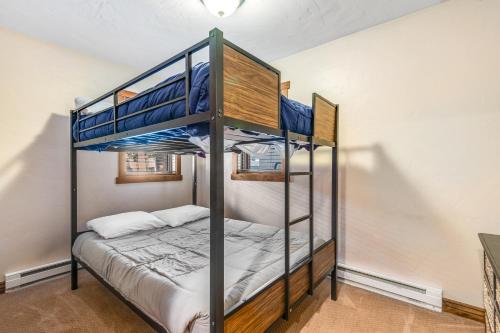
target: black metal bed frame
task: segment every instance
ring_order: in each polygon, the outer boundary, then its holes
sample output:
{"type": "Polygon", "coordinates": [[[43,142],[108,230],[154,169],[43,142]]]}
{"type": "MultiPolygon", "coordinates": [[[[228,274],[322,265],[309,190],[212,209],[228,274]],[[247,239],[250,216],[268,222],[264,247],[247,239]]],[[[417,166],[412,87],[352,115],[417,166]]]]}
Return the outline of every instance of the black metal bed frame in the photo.
{"type": "MultiPolygon", "coordinates": [[[[306,264],[310,265],[308,294],[312,295],[315,286],[313,280],[313,255],[326,245],[335,242],[335,262],[331,275],[331,299],[337,300],[337,226],[338,198],[337,185],[338,163],[337,158],[338,136],[338,105],[327,102],[337,108],[335,123],[335,141],[331,142],[253,123],[229,117],[224,115],[223,75],[223,49],[226,44],[259,64],[277,74],[280,82],[280,72],[266,63],[223,38],[223,33],[217,29],[212,29],[207,38],[90,102],[70,112],[70,127],[71,209],[71,249],[79,234],[77,224],[77,151],[99,144],[109,144],[108,151],[127,151],[131,149],[189,153],[193,153],[193,172],[192,203],[197,204],[197,179],[196,154],[200,149],[183,138],[169,139],[161,138],[157,141],[143,145],[135,144],[120,146],[113,146],[113,142],[127,138],[134,137],[203,122],[209,123],[210,133],[210,297],[210,329],[212,333],[224,331],[224,319],[231,315],[281,278],[285,278],[285,320],[291,311],[289,278],[291,273],[306,264]],[[224,126],[228,126],[271,135],[270,139],[256,139],[251,137],[242,141],[246,143],[284,141],[285,146],[285,273],[262,288],[251,297],[231,310],[225,316],[224,309],[224,141],[224,126]],[[140,97],[142,93],[118,104],[118,93],[128,87],[184,59],[185,63],[185,73],[171,80],[146,91],[150,92],[167,86],[181,80],[185,80],[185,95],[129,115],[118,117],[118,107],[140,97]],[[332,147],[332,239],[319,248],[314,250],[313,237],[313,203],[314,145],[326,145],[332,147]],[[192,69],[192,54],[206,47],[209,47],[210,74],[209,83],[209,112],[191,114],[189,107],[190,73],[192,69]],[[118,132],[118,122],[132,116],[151,111],[166,105],[185,100],[186,114],[182,117],[137,129],[118,132]],[[290,226],[306,220],[310,222],[309,231],[309,246],[310,256],[290,271],[290,246],[289,242],[290,226]],[[294,176],[309,176],[309,214],[290,221],[290,178],[294,176]],[[113,97],[113,120],[80,131],[79,124],[87,118],[81,116],[81,111],[94,104],[109,97],[113,97]],[[309,143],[309,172],[290,172],[290,144],[293,140],[309,143]],[[80,134],[86,131],[113,124],[113,133],[102,137],[81,141],[80,134]],[[73,122],[76,122],[77,139],[73,140],[73,122]]],[[[78,263],[87,270],[139,315],[158,332],[166,332],[163,327],[123,296],[97,273],[71,253],[71,289],[78,289],[78,263]]]]}

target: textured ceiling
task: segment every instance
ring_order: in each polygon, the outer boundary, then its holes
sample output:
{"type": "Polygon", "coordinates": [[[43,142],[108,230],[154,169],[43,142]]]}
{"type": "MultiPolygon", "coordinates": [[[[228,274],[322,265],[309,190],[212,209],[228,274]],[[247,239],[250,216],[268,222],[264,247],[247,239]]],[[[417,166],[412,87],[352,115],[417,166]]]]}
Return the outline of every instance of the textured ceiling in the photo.
{"type": "Polygon", "coordinates": [[[223,19],[212,16],[198,0],[0,0],[0,25],[55,43],[118,62],[142,68],[155,64],[208,36],[208,31],[214,27],[220,28],[228,39],[268,62],[398,17],[440,2],[442,0],[247,0],[233,16],[223,19]]]}

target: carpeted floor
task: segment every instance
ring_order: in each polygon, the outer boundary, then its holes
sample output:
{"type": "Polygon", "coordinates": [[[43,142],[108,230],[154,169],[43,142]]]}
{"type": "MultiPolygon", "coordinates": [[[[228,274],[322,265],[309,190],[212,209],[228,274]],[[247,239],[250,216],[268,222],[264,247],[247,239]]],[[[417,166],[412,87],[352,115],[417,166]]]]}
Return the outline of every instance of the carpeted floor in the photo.
{"type": "MultiPolygon", "coordinates": [[[[86,272],[80,272],[80,289],[72,292],[69,288],[69,277],[64,277],[8,294],[0,295],[0,332],[97,332],[101,333],[114,332],[153,332],[150,328],[136,315],[86,272]]],[[[426,332],[484,332],[484,325],[449,314],[429,311],[346,285],[340,285],[338,302],[334,302],[329,299],[329,280],[320,285],[314,297],[306,298],[293,313],[288,322],[280,322],[273,328],[273,332],[309,332],[313,333],[328,332],[426,332]]]]}

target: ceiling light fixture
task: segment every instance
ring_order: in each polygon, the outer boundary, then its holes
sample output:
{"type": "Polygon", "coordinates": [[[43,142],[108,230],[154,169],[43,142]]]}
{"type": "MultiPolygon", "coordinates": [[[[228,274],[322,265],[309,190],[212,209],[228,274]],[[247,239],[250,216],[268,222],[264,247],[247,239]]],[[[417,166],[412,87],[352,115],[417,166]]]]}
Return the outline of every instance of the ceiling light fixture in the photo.
{"type": "Polygon", "coordinates": [[[243,4],[244,0],[200,0],[205,5],[209,12],[218,17],[227,17],[231,15],[243,4]]]}

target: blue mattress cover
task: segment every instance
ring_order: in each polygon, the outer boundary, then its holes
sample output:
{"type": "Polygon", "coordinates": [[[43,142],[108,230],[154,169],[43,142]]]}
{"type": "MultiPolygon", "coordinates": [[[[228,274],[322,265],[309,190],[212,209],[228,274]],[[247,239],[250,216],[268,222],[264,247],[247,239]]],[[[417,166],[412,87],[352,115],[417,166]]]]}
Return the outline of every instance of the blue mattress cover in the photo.
{"type": "MultiPolygon", "coordinates": [[[[144,109],[149,108],[185,95],[185,80],[179,80],[172,84],[155,91],[147,90],[139,94],[138,98],[118,106],[118,118],[129,115],[144,109]]],[[[312,134],[312,108],[281,95],[281,128],[290,131],[308,136],[312,134]]],[[[185,115],[185,100],[166,105],[151,111],[139,114],[117,122],[117,131],[121,132],[159,123],[181,117],[185,115]]],[[[199,63],[192,68],[191,79],[191,88],[189,94],[189,101],[191,114],[209,111],[209,63],[199,63]]],[[[84,130],[103,123],[113,120],[113,108],[109,108],[101,112],[91,115],[81,115],[79,126],[79,130],[84,130]]],[[[80,133],[80,141],[87,140],[107,135],[113,134],[113,124],[108,124],[80,133]]],[[[190,125],[185,129],[187,134],[193,136],[202,136],[208,134],[208,126],[202,125],[190,125]]],[[[78,127],[76,123],[76,117],[73,117],[73,138],[76,142],[78,135],[78,127]]],[[[158,84],[157,86],[185,75],[181,73],[170,77],[158,84]]]]}

